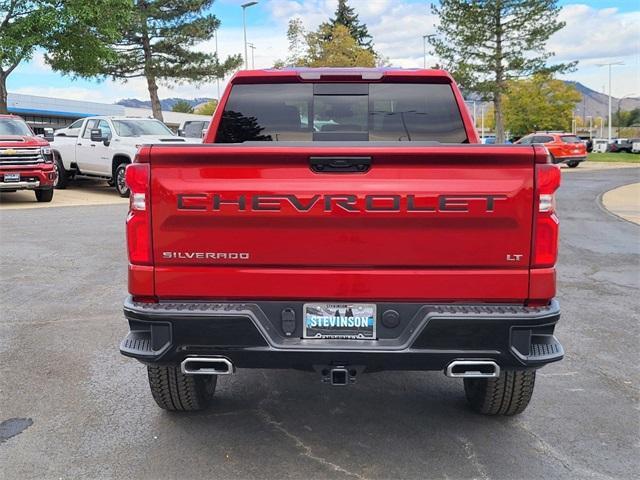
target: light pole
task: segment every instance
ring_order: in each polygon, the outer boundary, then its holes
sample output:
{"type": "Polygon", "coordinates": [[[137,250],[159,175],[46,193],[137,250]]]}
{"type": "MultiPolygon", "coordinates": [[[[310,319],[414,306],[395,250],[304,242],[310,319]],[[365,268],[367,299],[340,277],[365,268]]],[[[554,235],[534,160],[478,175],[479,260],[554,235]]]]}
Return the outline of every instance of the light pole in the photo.
{"type": "Polygon", "coordinates": [[[615,65],[624,65],[624,62],[609,62],[611,63],[596,64],[601,67],[604,66],[608,66],[608,78],[609,88],[608,111],[608,143],[612,142],[611,141],[612,133],[612,103],[611,82],[612,84],[611,75],[611,67],[615,65]]]}
{"type": "Polygon", "coordinates": [[[631,94],[624,95],[624,96],[618,99],[617,106],[617,137],[620,138],[620,105],[622,100],[626,98],[633,97],[637,96],[636,95],[635,93],[631,93],[631,94]]]}
{"type": "Polygon", "coordinates": [[[255,60],[254,56],[256,47],[255,46],[253,43],[248,43],[248,47],[251,48],[252,52],[251,56],[252,58],[252,69],[255,69],[255,60]]]}
{"type": "Polygon", "coordinates": [[[600,119],[600,138],[603,138],[603,127],[604,121],[603,117],[599,117],[600,119]]]}
{"type": "Polygon", "coordinates": [[[423,68],[425,69],[427,68],[426,61],[427,51],[426,46],[428,37],[429,38],[431,38],[437,36],[434,34],[426,34],[422,36],[423,40],[423,68]]]}
{"type": "Polygon", "coordinates": [[[593,117],[590,115],[586,117],[589,121],[589,137],[591,141],[592,139],[592,129],[593,117]]]}
{"type": "Polygon", "coordinates": [[[247,44],[246,21],[246,9],[257,4],[257,1],[252,1],[241,5],[243,13],[243,21],[244,43],[244,50],[245,70],[248,66],[248,57],[247,44]]]}
{"type": "MultiPolygon", "coordinates": [[[[218,30],[216,30],[215,33],[215,50],[216,58],[218,61],[218,65],[219,63],[218,50],[218,30]]],[[[217,87],[217,98],[219,102],[220,100],[220,79],[217,75],[216,79],[217,87]]]]}

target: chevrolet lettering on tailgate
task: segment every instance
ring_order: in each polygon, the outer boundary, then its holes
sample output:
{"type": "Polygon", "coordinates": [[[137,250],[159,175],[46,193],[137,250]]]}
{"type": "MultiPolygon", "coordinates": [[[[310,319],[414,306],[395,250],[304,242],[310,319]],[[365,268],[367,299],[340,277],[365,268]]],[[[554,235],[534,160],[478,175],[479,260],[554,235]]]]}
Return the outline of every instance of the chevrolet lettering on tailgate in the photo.
{"type": "Polygon", "coordinates": [[[370,212],[466,212],[474,209],[480,212],[491,213],[495,211],[497,202],[506,200],[508,196],[497,194],[467,195],[417,195],[413,194],[403,195],[367,195],[360,197],[350,194],[321,195],[317,194],[307,197],[298,196],[293,194],[271,195],[244,195],[229,196],[221,194],[193,193],[191,194],[177,194],[177,209],[182,210],[195,210],[215,212],[227,209],[244,212],[259,211],[269,211],[278,212],[288,207],[300,212],[311,212],[314,208],[329,212],[338,210],[357,213],[370,212]]]}

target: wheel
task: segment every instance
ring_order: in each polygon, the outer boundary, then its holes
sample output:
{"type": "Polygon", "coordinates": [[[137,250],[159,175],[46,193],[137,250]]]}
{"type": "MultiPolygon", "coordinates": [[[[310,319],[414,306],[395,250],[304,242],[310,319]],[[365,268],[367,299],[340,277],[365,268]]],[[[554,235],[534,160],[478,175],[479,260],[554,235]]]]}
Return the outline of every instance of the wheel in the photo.
{"type": "Polygon", "coordinates": [[[570,161],[566,163],[569,168],[576,168],[579,164],[581,162],[575,161],[570,161]]]}
{"type": "Polygon", "coordinates": [[[195,411],[207,408],[211,402],[217,382],[217,375],[186,375],[182,373],[179,366],[162,366],[150,365],[147,367],[149,384],[153,398],[160,408],[171,411],[195,411]]]}
{"type": "Polygon", "coordinates": [[[55,161],[54,165],[57,173],[57,178],[54,184],[54,188],[61,189],[65,189],[67,185],[68,181],[68,174],[66,170],[60,157],[56,155],[55,157],[55,161]]]}
{"type": "Polygon", "coordinates": [[[130,192],[129,188],[126,184],[125,177],[125,172],[127,165],[126,163],[122,163],[117,166],[115,173],[115,180],[114,182],[116,190],[120,196],[125,198],[129,196],[130,192]]]}
{"type": "Polygon", "coordinates": [[[51,202],[54,192],[53,188],[48,188],[50,189],[39,189],[35,190],[35,195],[38,202],[51,202]]]}
{"type": "Polygon", "coordinates": [[[502,371],[499,378],[481,378],[477,379],[469,378],[464,379],[464,387],[467,400],[472,409],[479,413],[487,415],[514,415],[522,413],[530,402],[534,388],[536,371],[502,371]]]}

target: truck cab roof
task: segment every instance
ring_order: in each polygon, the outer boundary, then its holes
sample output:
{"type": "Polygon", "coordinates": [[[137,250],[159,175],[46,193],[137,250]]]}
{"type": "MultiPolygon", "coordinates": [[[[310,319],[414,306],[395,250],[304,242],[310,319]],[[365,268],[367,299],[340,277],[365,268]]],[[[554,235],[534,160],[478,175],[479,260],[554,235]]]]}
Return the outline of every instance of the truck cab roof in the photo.
{"type": "Polygon", "coordinates": [[[411,69],[389,68],[383,67],[379,68],[345,67],[336,68],[328,67],[317,68],[303,67],[290,67],[281,69],[241,70],[232,77],[231,83],[243,83],[247,80],[264,80],[275,79],[281,81],[287,78],[296,79],[300,81],[380,81],[389,77],[405,77],[414,81],[426,78],[438,80],[443,83],[451,83],[453,80],[449,73],[443,70],[431,69],[411,69]]]}

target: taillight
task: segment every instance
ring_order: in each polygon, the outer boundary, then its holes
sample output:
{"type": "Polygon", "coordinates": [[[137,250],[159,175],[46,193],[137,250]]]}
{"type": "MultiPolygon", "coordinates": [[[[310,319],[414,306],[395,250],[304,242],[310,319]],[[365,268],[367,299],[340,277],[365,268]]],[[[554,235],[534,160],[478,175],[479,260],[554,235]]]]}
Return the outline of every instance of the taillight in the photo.
{"type": "Polygon", "coordinates": [[[555,212],[555,191],[559,188],[561,181],[561,174],[560,169],[557,165],[549,164],[536,164],[536,205],[534,231],[534,238],[532,267],[542,268],[554,266],[557,260],[558,244],[559,222],[555,212]]]}
{"type": "Polygon", "coordinates": [[[130,207],[126,222],[128,253],[130,263],[138,265],[152,265],[151,227],[150,208],[150,165],[147,163],[132,163],[126,167],[126,182],[130,190],[130,207]]]}

